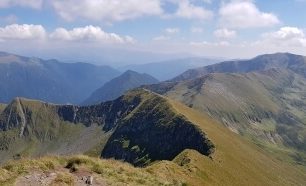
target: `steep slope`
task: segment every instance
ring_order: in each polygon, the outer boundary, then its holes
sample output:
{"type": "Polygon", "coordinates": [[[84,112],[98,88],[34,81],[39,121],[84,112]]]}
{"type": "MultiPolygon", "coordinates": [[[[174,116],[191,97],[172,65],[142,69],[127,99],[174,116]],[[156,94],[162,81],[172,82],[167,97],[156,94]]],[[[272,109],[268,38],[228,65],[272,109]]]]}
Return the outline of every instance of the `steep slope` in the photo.
{"type": "Polygon", "coordinates": [[[56,103],[79,103],[85,99],[102,84],[119,75],[119,72],[107,66],[99,66],[83,63],[62,63],[55,60],[44,60],[36,58],[29,58],[6,53],[1,52],[0,57],[0,102],[7,103],[15,97],[24,97],[32,99],[36,99],[56,103]]]}
{"type": "Polygon", "coordinates": [[[205,114],[200,113],[177,102],[171,101],[175,109],[186,117],[189,121],[198,125],[201,130],[205,131],[207,135],[215,145],[215,153],[212,154],[212,160],[194,151],[187,150],[182,153],[172,161],[177,164],[175,166],[171,163],[161,162],[154,165],[153,170],[157,170],[157,174],[161,177],[172,177],[185,179],[187,184],[196,185],[301,185],[305,184],[305,167],[301,167],[294,165],[288,165],[282,161],[272,158],[271,154],[262,150],[248,141],[243,139],[238,135],[230,131],[205,114]]]}
{"type": "Polygon", "coordinates": [[[141,73],[145,73],[151,75],[161,81],[169,80],[170,79],[175,77],[189,69],[194,68],[201,67],[207,65],[213,64],[221,61],[221,59],[199,58],[187,58],[183,59],[179,59],[167,61],[158,62],[143,64],[130,65],[119,68],[119,70],[125,71],[128,70],[132,70],[141,73]]]}
{"type": "Polygon", "coordinates": [[[191,79],[199,77],[206,75],[210,73],[243,73],[248,72],[265,70],[273,68],[277,68],[288,69],[305,77],[306,77],[306,57],[304,56],[296,55],[288,53],[278,53],[274,54],[268,54],[259,56],[249,60],[229,61],[220,63],[199,68],[188,70],[180,75],[171,80],[174,81],[179,81],[191,79]]]}
{"type": "Polygon", "coordinates": [[[104,141],[108,134],[105,134],[97,124],[94,124],[90,126],[86,126],[83,124],[69,122],[61,118],[63,111],[61,111],[59,106],[36,101],[17,98],[10,103],[0,115],[0,154],[1,158],[0,162],[4,162],[12,158],[17,159],[24,157],[35,157],[45,155],[50,153],[57,154],[66,154],[83,153],[92,149],[104,141]]]}
{"type": "Polygon", "coordinates": [[[297,162],[305,164],[306,160],[305,151],[306,143],[306,114],[305,109],[306,103],[304,98],[306,95],[306,79],[302,76],[295,73],[289,70],[279,69],[272,69],[265,71],[248,73],[244,74],[231,73],[223,74],[211,74],[198,78],[180,82],[167,82],[151,86],[150,89],[179,101],[191,107],[208,114],[217,119],[230,129],[235,132],[247,137],[264,146],[276,148],[295,148],[294,152],[288,154],[297,162]],[[297,150],[303,154],[294,153],[297,150]]]}
{"type": "MultiPolygon", "coordinates": [[[[210,117],[205,114],[200,113],[177,102],[167,99],[166,101],[173,111],[182,114],[186,121],[195,124],[197,128],[206,133],[215,146],[215,152],[208,157],[194,150],[185,150],[179,154],[171,161],[158,161],[144,168],[135,168],[125,164],[111,160],[100,160],[82,156],[64,157],[50,157],[34,160],[28,160],[26,159],[15,162],[11,162],[3,166],[0,170],[0,183],[10,185],[16,184],[35,183],[41,184],[55,181],[59,184],[70,183],[79,183],[84,176],[93,176],[94,184],[111,185],[120,185],[124,184],[135,185],[222,185],[306,185],[305,167],[294,166],[279,160],[272,157],[270,153],[263,151],[255,145],[228,130],[210,117]]],[[[125,99],[130,99],[136,95],[135,92],[125,99]]],[[[125,149],[132,149],[129,145],[125,145],[125,149]]],[[[152,94],[146,93],[145,97],[151,97],[152,94]]],[[[165,149],[158,149],[162,151],[165,149]]]]}
{"type": "Polygon", "coordinates": [[[133,110],[132,115],[131,114],[126,117],[123,122],[118,124],[116,130],[112,135],[102,152],[102,157],[109,158],[122,159],[137,166],[142,166],[147,165],[157,160],[172,160],[177,155],[185,149],[194,149],[204,155],[209,156],[214,152],[214,146],[204,133],[192,123],[187,120],[184,116],[174,110],[169,102],[161,96],[147,92],[141,95],[143,102],[138,107],[133,110]]]}
{"type": "Polygon", "coordinates": [[[84,105],[87,105],[99,103],[105,101],[113,100],[117,98],[123,94],[128,90],[135,88],[136,88],[142,85],[153,84],[159,82],[155,78],[147,74],[140,74],[136,72],[129,70],[128,71],[104,84],[102,87],[93,92],[93,93],[88,99],[83,102],[84,105]]]}
{"type": "Polygon", "coordinates": [[[6,108],[0,115],[0,153],[2,162],[12,158],[27,157],[34,157],[49,154],[63,154],[86,153],[98,156],[102,153],[102,157],[121,159],[138,166],[143,166],[157,160],[171,160],[182,151],[187,148],[194,149],[207,156],[213,152],[214,147],[203,131],[199,130],[196,126],[188,121],[181,115],[173,110],[164,98],[156,94],[141,89],[130,92],[113,101],[86,107],[81,107],[70,105],[53,105],[41,102],[17,98],[10,104],[6,108]],[[159,148],[157,151],[155,147],[159,148]]]}

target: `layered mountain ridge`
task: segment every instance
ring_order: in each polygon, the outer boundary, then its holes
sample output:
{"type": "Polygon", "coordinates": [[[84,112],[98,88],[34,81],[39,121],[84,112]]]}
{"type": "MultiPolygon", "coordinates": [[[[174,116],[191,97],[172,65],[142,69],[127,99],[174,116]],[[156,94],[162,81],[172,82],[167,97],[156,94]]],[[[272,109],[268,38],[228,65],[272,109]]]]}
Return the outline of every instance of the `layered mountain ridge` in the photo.
{"type": "Polygon", "coordinates": [[[125,71],[127,70],[131,70],[135,71],[139,73],[145,73],[150,75],[156,78],[161,81],[163,81],[171,79],[177,76],[187,70],[193,68],[199,67],[216,63],[222,61],[221,59],[207,58],[195,57],[191,57],[189,58],[179,59],[166,61],[143,64],[128,65],[120,68],[118,69],[121,70],[125,71]]]}
{"type": "Polygon", "coordinates": [[[62,63],[56,60],[44,60],[37,58],[30,58],[11,54],[2,52],[0,56],[0,95],[1,93],[0,102],[3,103],[7,103],[16,97],[24,97],[32,99],[36,99],[56,103],[72,103],[76,104],[79,103],[85,99],[95,90],[106,82],[120,74],[120,72],[108,66],[97,66],[85,63],[62,63]]]}
{"type": "Polygon", "coordinates": [[[0,169],[0,185],[31,184],[35,182],[77,184],[83,181],[84,175],[92,176],[95,184],[108,185],[122,185],[126,184],[139,185],[306,185],[305,168],[305,102],[306,82],[300,57],[289,54],[275,54],[275,60],[272,55],[268,55],[268,62],[258,62],[259,68],[250,60],[244,62],[241,68],[214,67],[212,72],[193,75],[183,80],[168,81],[128,91],[117,99],[90,106],[59,105],[21,98],[15,98],[9,105],[0,105],[0,154],[3,165],[0,169]],[[137,167],[125,164],[119,161],[125,161],[137,167]],[[11,159],[18,161],[4,163],[11,159]],[[223,72],[213,71],[219,68],[223,72]],[[284,59],[277,59],[284,55],[284,59]],[[84,154],[90,157],[75,154],[84,154]],[[290,59],[296,59],[291,63],[290,59]]]}
{"type": "Polygon", "coordinates": [[[272,55],[264,55],[250,60],[222,63],[210,66],[188,71],[177,78],[177,80],[181,78],[186,80],[178,81],[174,80],[144,87],[181,102],[190,107],[210,115],[221,122],[232,131],[241,135],[270,150],[280,150],[285,153],[290,152],[288,156],[299,163],[304,164],[306,159],[305,153],[306,145],[306,121],[305,104],[306,81],[304,72],[305,64],[305,57],[291,54],[276,54],[272,55]]]}
{"type": "Polygon", "coordinates": [[[239,60],[227,61],[220,63],[193,69],[188,70],[180,75],[172,79],[172,81],[179,81],[191,79],[212,73],[245,73],[254,71],[258,71],[267,70],[273,68],[277,68],[288,69],[305,77],[306,67],[306,57],[304,56],[287,53],[277,53],[275,54],[267,54],[259,56],[249,60],[239,60]]]}
{"type": "Polygon", "coordinates": [[[153,77],[149,75],[144,73],[142,74],[129,70],[119,76],[107,82],[101,87],[93,92],[90,97],[85,100],[82,104],[85,105],[96,104],[104,101],[108,101],[113,100],[124,94],[124,92],[125,92],[134,88],[140,87],[142,85],[153,84],[158,82],[158,80],[153,77]]]}

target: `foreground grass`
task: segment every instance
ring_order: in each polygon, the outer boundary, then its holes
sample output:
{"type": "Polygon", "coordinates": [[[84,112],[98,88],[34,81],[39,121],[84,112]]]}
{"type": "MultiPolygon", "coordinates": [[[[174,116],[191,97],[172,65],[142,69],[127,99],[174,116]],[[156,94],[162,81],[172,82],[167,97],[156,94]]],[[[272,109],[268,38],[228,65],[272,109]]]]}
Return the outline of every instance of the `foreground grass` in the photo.
{"type": "Polygon", "coordinates": [[[64,162],[58,158],[54,157],[53,158],[49,157],[44,157],[46,158],[36,159],[25,159],[17,161],[11,161],[7,163],[2,167],[0,169],[0,185],[11,185],[15,182],[16,178],[22,175],[29,173],[29,171],[34,170],[38,170],[45,171],[54,170],[56,166],[60,166],[59,165],[64,162]]]}
{"type": "Polygon", "coordinates": [[[93,175],[95,175],[108,185],[122,185],[126,184],[133,185],[181,185],[179,181],[176,181],[175,183],[167,181],[167,179],[158,178],[146,170],[147,169],[136,168],[128,164],[119,161],[111,160],[103,160],[82,155],[77,156],[65,157],[45,157],[37,159],[24,159],[17,161],[13,161],[9,162],[3,166],[0,170],[0,185],[13,185],[18,177],[30,174],[34,171],[51,172],[57,173],[57,176],[55,180],[53,180],[52,185],[74,185],[74,178],[75,174],[80,170],[88,172],[93,175]]]}

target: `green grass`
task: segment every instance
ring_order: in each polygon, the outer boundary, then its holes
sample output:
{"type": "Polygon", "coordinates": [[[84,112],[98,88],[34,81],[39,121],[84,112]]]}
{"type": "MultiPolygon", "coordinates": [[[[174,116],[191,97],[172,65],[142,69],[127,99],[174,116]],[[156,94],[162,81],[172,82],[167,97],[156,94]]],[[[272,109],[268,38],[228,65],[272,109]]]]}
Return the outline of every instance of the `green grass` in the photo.
{"type": "MultiPolygon", "coordinates": [[[[24,99],[15,99],[11,104],[6,107],[12,111],[10,116],[8,113],[1,118],[1,120],[7,121],[9,116],[17,118],[22,118],[25,114],[26,122],[24,132],[20,137],[20,127],[13,128],[9,130],[0,132],[0,149],[4,149],[6,151],[0,151],[1,158],[0,163],[2,163],[16,156],[27,157],[35,157],[47,154],[57,153],[64,154],[70,154],[76,151],[78,152],[83,151],[93,156],[98,157],[109,135],[110,134],[104,134],[100,127],[94,125],[87,127],[83,124],[79,123],[77,124],[64,121],[61,119],[57,112],[57,106],[52,104],[48,104],[37,101],[24,99]]],[[[11,124],[14,123],[14,119],[11,119],[11,124]]]]}
{"type": "MultiPolygon", "coordinates": [[[[191,162],[184,166],[190,166],[186,169],[197,172],[200,176],[198,182],[204,185],[285,185],[306,185],[306,167],[298,166],[278,158],[274,154],[262,149],[254,144],[231,132],[220,124],[204,114],[195,111],[179,103],[171,101],[175,107],[179,112],[184,114],[188,119],[199,126],[203,130],[216,146],[216,150],[211,159],[201,156],[195,152],[188,152],[191,162]]],[[[193,185],[197,185],[196,179],[192,179],[185,176],[186,182],[193,185]]],[[[278,154],[283,158],[288,158],[287,154],[278,154]]],[[[173,176],[178,172],[174,171],[173,176]]]]}
{"type": "Polygon", "coordinates": [[[257,123],[256,125],[252,125],[253,128],[263,131],[268,132],[275,132],[276,128],[276,124],[277,125],[275,121],[270,119],[264,119],[260,122],[262,123],[257,123]]]}

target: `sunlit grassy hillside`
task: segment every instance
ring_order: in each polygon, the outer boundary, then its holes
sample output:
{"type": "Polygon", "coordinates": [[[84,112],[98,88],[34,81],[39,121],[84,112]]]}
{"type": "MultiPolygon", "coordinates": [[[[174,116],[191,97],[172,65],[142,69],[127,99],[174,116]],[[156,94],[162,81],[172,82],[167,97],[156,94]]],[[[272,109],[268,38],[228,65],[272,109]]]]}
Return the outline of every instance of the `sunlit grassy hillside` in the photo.
{"type": "Polygon", "coordinates": [[[205,156],[194,150],[184,150],[171,161],[157,161],[144,168],[135,168],[128,164],[112,160],[101,160],[84,156],[52,157],[40,158],[35,160],[25,159],[8,163],[1,168],[0,172],[1,184],[13,185],[11,184],[29,183],[36,175],[40,175],[44,181],[54,185],[63,185],[63,183],[70,185],[82,182],[82,177],[90,175],[94,177],[94,182],[98,184],[115,185],[121,185],[125,184],[132,185],[234,185],[306,185],[305,168],[292,165],[286,162],[280,161],[270,154],[236,134],[230,131],[221,124],[217,122],[207,115],[200,113],[177,102],[167,99],[170,106],[179,113],[205,133],[215,146],[215,152],[209,156],[205,156]]]}

